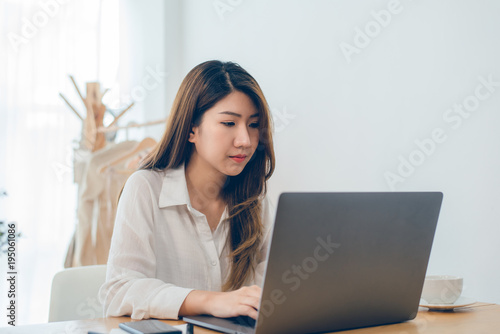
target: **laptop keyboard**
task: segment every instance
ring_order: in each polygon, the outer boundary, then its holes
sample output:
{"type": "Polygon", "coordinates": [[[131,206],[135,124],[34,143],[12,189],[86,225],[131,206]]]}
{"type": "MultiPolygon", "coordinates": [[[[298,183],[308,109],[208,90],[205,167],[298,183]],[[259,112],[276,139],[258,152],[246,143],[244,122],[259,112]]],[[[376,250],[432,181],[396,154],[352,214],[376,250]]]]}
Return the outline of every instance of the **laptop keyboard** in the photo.
{"type": "Polygon", "coordinates": [[[233,324],[245,327],[254,328],[255,326],[256,320],[250,317],[246,316],[237,316],[239,317],[228,318],[226,319],[232,322],[233,324]]]}

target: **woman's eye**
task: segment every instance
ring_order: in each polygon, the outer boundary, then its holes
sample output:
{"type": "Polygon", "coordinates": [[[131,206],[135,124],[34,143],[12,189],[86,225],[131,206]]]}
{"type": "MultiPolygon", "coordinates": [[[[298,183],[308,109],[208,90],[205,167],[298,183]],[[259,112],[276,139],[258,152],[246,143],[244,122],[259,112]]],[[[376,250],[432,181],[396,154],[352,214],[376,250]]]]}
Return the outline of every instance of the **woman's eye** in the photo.
{"type": "Polygon", "coordinates": [[[252,128],[258,128],[259,127],[259,123],[251,123],[249,126],[252,128]]]}
{"type": "Polygon", "coordinates": [[[235,123],[233,122],[221,122],[221,124],[225,125],[230,127],[235,125],[235,123]]]}

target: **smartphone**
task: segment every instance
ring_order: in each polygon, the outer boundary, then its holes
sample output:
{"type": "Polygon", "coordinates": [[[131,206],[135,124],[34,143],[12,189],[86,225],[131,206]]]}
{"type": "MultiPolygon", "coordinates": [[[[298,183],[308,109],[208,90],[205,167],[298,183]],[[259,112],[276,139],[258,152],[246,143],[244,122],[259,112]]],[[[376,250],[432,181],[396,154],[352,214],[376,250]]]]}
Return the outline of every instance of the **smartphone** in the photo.
{"type": "Polygon", "coordinates": [[[170,325],[165,323],[158,320],[143,320],[139,321],[120,323],[119,327],[129,333],[136,334],[162,334],[166,333],[173,334],[182,334],[182,331],[170,325]]]}

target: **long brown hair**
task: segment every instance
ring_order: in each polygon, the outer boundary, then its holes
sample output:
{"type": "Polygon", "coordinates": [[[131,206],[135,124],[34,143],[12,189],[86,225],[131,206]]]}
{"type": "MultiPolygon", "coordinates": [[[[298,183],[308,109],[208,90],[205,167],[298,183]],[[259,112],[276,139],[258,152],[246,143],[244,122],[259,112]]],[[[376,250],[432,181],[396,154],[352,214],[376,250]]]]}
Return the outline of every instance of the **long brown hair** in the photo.
{"type": "Polygon", "coordinates": [[[194,145],[188,141],[190,130],[200,124],[204,113],[222,99],[234,91],[242,92],[250,98],[259,112],[259,144],[253,156],[239,175],[228,177],[220,193],[228,208],[230,228],[228,241],[231,248],[231,269],[230,274],[223,287],[225,291],[240,288],[249,277],[253,276],[256,263],[256,258],[263,234],[263,226],[261,214],[261,200],[266,191],[266,183],[274,171],[275,160],[272,136],[272,121],[268,104],[258,83],[249,73],[236,63],[213,60],[199,64],[190,71],[182,82],[173,104],[165,132],[159,144],[144,160],[141,169],[162,170],[170,168],[177,168],[189,161],[194,145]]]}

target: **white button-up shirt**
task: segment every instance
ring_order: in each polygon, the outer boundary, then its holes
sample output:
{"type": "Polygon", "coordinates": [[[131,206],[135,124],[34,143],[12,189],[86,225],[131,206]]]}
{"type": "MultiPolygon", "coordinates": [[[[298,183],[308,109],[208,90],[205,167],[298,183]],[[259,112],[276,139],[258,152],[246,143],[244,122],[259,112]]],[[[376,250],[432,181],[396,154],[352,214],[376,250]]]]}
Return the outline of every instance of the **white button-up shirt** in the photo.
{"type": "MultiPolygon", "coordinates": [[[[219,291],[230,273],[230,247],[227,243],[229,229],[226,208],[215,231],[211,231],[205,215],[193,208],[190,201],[186,183],[184,167],[159,172],[148,170],[140,170],[131,175],[124,187],[118,206],[108,262],[107,278],[99,293],[100,299],[103,304],[105,316],[130,315],[133,319],[156,318],[175,319],[185,298],[192,290],[219,291]]],[[[268,200],[264,199],[262,203],[262,215],[264,227],[264,238],[257,257],[256,275],[244,285],[257,284],[261,286],[268,246],[271,236],[271,226],[274,213],[270,207],[268,200]]]]}

